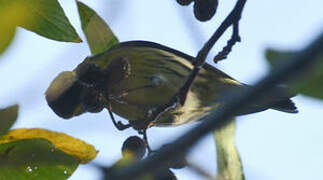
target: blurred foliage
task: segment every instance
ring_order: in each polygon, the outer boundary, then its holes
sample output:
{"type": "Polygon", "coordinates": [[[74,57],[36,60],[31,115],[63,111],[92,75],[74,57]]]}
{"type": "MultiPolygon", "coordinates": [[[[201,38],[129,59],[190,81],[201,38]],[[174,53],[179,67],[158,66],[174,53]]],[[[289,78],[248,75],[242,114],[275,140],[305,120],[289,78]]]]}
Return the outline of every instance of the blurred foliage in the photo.
{"type": "MultiPolygon", "coordinates": [[[[323,48],[320,55],[318,58],[320,59],[315,62],[318,62],[306,71],[304,76],[303,76],[290,84],[289,85],[294,92],[295,90],[295,93],[299,93],[304,95],[309,96],[314,98],[323,99],[323,48]]],[[[299,52],[297,51],[282,51],[270,49],[267,49],[265,54],[266,54],[267,61],[268,61],[272,68],[278,67],[282,64],[286,63],[286,60],[288,60],[294,57],[296,57],[299,52]]]]}
{"type": "Polygon", "coordinates": [[[105,51],[111,47],[119,43],[119,42],[116,36],[115,36],[110,28],[103,19],[99,16],[98,16],[96,12],[81,2],[77,1],[77,4],[80,17],[83,31],[84,32],[87,39],[88,44],[93,55],[104,52],[105,51]]]}
{"type": "Polygon", "coordinates": [[[18,111],[19,107],[18,105],[14,105],[14,106],[9,107],[5,109],[0,109],[0,136],[1,136],[8,132],[9,130],[15,122],[18,116],[18,111]]]}
{"type": "Polygon", "coordinates": [[[64,13],[64,12],[57,0],[0,0],[0,20],[1,24],[0,35],[0,55],[10,43],[13,38],[17,25],[36,33],[47,38],[59,41],[74,42],[81,42],[80,38],[71,24],[64,13]]]}
{"type": "Polygon", "coordinates": [[[229,123],[214,131],[214,136],[216,141],[217,159],[217,179],[220,180],[243,180],[245,179],[241,162],[240,157],[235,145],[235,139],[234,141],[235,133],[236,122],[237,121],[233,120],[229,123]]]}
{"type": "Polygon", "coordinates": [[[7,179],[12,180],[17,179],[36,179],[43,180],[41,179],[52,180],[63,180],[68,178],[76,169],[80,161],[72,156],[68,155],[59,149],[56,149],[55,146],[48,141],[44,139],[26,139],[17,141],[0,144],[0,179],[7,179]]]}
{"type": "Polygon", "coordinates": [[[98,152],[97,152],[93,146],[86,143],[85,142],[65,134],[47,130],[45,129],[33,128],[31,129],[24,128],[20,129],[15,129],[8,132],[7,134],[0,138],[0,144],[9,143],[15,141],[29,139],[42,138],[47,140],[52,143],[55,147],[56,148],[62,151],[67,154],[72,156],[79,160],[80,163],[86,163],[90,161],[95,158],[98,152]]]}

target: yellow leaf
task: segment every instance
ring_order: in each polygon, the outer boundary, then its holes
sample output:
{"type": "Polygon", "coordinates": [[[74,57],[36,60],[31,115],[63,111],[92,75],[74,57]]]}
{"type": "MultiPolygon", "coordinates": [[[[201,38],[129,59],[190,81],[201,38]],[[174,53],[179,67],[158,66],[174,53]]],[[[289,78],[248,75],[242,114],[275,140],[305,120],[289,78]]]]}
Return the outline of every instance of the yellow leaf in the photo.
{"type": "Polygon", "coordinates": [[[92,145],[88,144],[83,141],[76,138],[70,136],[66,134],[57,132],[51,131],[45,129],[35,128],[30,129],[26,128],[22,128],[20,129],[15,129],[10,131],[0,139],[0,144],[5,143],[13,142],[14,141],[27,139],[42,138],[47,140],[51,142],[56,148],[61,150],[66,153],[79,159],[80,163],[84,164],[94,159],[96,156],[98,152],[92,145]]]}

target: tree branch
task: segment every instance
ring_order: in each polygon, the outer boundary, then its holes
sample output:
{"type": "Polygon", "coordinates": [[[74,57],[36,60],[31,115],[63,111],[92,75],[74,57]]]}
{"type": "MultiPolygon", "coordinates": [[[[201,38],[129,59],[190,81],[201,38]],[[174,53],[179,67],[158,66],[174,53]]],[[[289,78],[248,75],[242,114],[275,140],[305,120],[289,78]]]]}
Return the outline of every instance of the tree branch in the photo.
{"type": "Polygon", "coordinates": [[[214,129],[219,128],[229,122],[229,118],[247,104],[250,104],[258,100],[260,96],[271,91],[276,85],[283,82],[292,80],[299,76],[319,59],[318,56],[323,48],[323,32],[320,36],[294,58],[289,60],[285,65],[281,66],[272,73],[260,81],[252,88],[243,92],[233,92],[223,95],[227,103],[221,108],[214,111],[208,116],[204,118],[200,124],[183,135],[174,141],[168,146],[165,148],[161,149],[156,153],[139,162],[117,170],[113,173],[115,178],[119,180],[130,179],[146,172],[150,172],[159,168],[166,166],[168,161],[185,152],[199,140],[214,129]]]}
{"type": "Polygon", "coordinates": [[[205,178],[205,179],[212,180],[216,180],[216,177],[211,174],[204,169],[193,163],[189,162],[187,162],[187,168],[188,168],[197,174],[205,178]]]}

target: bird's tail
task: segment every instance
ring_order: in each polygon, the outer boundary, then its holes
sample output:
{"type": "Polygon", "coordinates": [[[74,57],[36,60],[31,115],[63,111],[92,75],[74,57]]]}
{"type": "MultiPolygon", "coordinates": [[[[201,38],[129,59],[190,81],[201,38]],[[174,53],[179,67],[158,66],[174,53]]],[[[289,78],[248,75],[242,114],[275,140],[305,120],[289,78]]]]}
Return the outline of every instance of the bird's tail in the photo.
{"type": "Polygon", "coordinates": [[[291,91],[287,86],[283,85],[279,85],[273,90],[272,95],[275,95],[272,97],[276,97],[273,99],[277,99],[273,102],[270,108],[273,109],[284,112],[291,113],[297,113],[298,111],[296,106],[295,105],[295,104],[290,98],[294,97],[296,95],[295,93],[291,93],[291,91]]]}
{"type": "MultiPolygon", "coordinates": [[[[242,108],[237,114],[237,115],[241,115],[253,113],[263,111],[269,108],[272,109],[284,112],[291,113],[296,113],[298,112],[297,108],[293,102],[290,98],[294,97],[296,95],[295,93],[291,93],[291,91],[287,86],[283,85],[277,85],[270,93],[266,93],[261,96],[258,101],[242,108]]],[[[247,85],[246,85],[246,87],[251,87],[247,85]]]]}
{"type": "Polygon", "coordinates": [[[298,112],[297,107],[296,107],[294,102],[290,99],[284,99],[286,100],[281,100],[274,104],[271,108],[272,109],[284,112],[291,113],[296,113],[298,112]]]}

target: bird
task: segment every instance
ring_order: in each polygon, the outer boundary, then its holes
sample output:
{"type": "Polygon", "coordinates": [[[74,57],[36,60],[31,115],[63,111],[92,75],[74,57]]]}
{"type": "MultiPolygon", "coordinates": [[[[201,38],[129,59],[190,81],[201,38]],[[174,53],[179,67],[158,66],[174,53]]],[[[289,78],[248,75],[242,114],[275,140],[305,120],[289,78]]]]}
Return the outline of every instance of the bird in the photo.
{"type": "MultiPolygon", "coordinates": [[[[203,65],[190,87],[183,104],[179,104],[170,108],[164,108],[162,113],[158,112],[163,106],[169,102],[184,84],[194,67],[195,57],[189,55],[182,52],[157,43],[146,41],[129,41],[122,42],[103,52],[93,56],[89,56],[72,71],[66,71],[59,74],[50,85],[46,92],[46,99],[48,104],[57,115],[63,118],[68,119],[86,112],[100,112],[105,108],[109,110],[110,115],[113,119],[115,125],[120,129],[131,127],[138,130],[144,130],[150,127],[167,127],[180,125],[201,120],[216,109],[224,105],[226,100],[221,94],[235,90],[240,92],[248,90],[253,85],[248,85],[240,82],[213,66],[207,63],[203,65]],[[128,120],[129,124],[124,124],[120,122],[115,122],[112,112],[128,120]],[[154,116],[156,112],[161,113],[154,116]]],[[[298,113],[297,108],[291,99],[295,94],[291,93],[287,87],[283,86],[276,86],[272,92],[264,95],[258,100],[240,109],[234,116],[245,115],[271,109],[289,113],[298,113]]]]}

